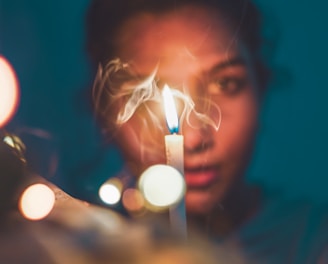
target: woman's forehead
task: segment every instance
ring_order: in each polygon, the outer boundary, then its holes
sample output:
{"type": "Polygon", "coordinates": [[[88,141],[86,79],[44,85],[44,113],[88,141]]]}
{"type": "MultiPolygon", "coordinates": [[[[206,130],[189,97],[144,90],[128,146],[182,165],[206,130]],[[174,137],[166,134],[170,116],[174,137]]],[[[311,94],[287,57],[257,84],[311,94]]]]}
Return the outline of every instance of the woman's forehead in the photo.
{"type": "Polygon", "coordinates": [[[143,13],[135,15],[126,21],[118,30],[117,42],[118,47],[127,45],[138,46],[142,49],[144,45],[165,46],[170,49],[179,48],[179,46],[187,47],[191,51],[203,50],[202,44],[209,42],[223,45],[230,40],[233,34],[227,21],[223,16],[216,12],[202,8],[186,7],[185,8],[160,14],[143,13]]]}
{"type": "Polygon", "coordinates": [[[163,65],[170,67],[174,65],[182,67],[188,67],[192,70],[197,71],[197,68],[205,69],[227,58],[239,56],[239,49],[234,32],[231,32],[230,28],[225,19],[217,12],[210,11],[206,9],[197,9],[193,7],[189,7],[173,12],[166,12],[165,14],[157,15],[146,13],[137,15],[129,19],[121,28],[119,32],[116,44],[117,55],[124,61],[133,61],[138,65],[138,69],[142,72],[144,66],[145,72],[155,67],[159,62],[163,65]]]}

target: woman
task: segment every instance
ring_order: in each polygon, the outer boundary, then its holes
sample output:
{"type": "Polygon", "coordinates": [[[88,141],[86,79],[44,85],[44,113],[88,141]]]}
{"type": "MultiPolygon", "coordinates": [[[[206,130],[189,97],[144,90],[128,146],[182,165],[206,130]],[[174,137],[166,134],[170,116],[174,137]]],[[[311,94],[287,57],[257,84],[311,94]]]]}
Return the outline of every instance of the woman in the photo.
{"type": "MultiPolygon", "coordinates": [[[[155,82],[159,88],[166,84],[192,99],[195,104],[195,110],[187,118],[181,119],[181,130],[184,136],[184,166],[187,189],[185,198],[188,220],[188,225],[203,231],[218,241],[223,240],[223,245],[233,245],[233,250],[250,260],[265,263],[284,263],[289,260],[300,263],[297,255],[298,247],[305,246],[297,239],[304,227],[300,225],[282,235],[277,230],[288,228],[293,221],[282,219],[267,226],[268,220],[275,220],[275,210],[289,210],[284,207],[268,207],[259,190],[247,185],[243,178],[251,155],[258,126],[258,117],[269,74],[261,58],[260,17],[254,5],[246,0],[223,1],[217,0],[185,0],[175,1],[127,0],[118,2],[94,0],[90,7],[88,18],[88,47],[91,58],[96,65],[100,62],[101,68],[95,87],[96,110],[103,126],[120,148],[131,173],[137,177],[151,165],[165,163],[164,135],[169,133],[165,128],[164,117],[160,116],[159,111],[149,111],[156,108],[156,89],[151,91],[145,98],[145,92],[134,93],[141,83],[155,82]],[[131,98],[144,98],[134,105],[133,113],[120,119],[126,111],[131,98]],[[272,239],[262,240],[261,235],[272,234],[272,239]]],[[[291,213],[291,219],[297,219],[304,216],[303,208],[291,213]]]]}

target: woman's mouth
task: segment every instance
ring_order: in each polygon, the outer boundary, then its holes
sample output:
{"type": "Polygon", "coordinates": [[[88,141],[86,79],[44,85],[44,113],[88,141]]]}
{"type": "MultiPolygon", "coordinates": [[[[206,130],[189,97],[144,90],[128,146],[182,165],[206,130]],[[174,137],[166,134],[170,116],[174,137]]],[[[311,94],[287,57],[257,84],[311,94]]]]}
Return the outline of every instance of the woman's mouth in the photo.
{"type": "Polygon", "coordinates": [[[218,173],[217,168],[213,167],[203,167],[199,168],[185,168],[184,174],[186,183],[188,188],[204,188],[208,187],[214,183],[218,178],[218,173]]]}

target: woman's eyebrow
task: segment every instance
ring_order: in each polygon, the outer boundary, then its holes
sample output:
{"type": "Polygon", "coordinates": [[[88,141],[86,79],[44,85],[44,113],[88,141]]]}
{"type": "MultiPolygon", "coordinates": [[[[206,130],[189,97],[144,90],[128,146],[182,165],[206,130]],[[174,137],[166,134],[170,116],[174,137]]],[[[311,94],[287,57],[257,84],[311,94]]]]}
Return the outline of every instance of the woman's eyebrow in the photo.
{"type": "Polygon", "coordinates": [[[234,57],[230,59],[229,59],[214,65],[209,71],[210,74],[224,69],[232,66],[241,65],[245,65],[245,64],[244,60],[240,57],[234,57]]]}

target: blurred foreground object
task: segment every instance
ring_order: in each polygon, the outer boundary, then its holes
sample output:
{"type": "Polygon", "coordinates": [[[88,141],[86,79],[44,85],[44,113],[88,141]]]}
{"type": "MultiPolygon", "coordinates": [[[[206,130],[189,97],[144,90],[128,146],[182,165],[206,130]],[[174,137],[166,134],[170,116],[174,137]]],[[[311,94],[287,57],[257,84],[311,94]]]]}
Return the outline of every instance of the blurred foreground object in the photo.
{"type": "Polygon", "coordinates": [[[72,197],[44,178],[31,172],[24,156],[25,150],[25,145],[17,136],[1,130],[0,145],[1,214],[0,237],[0,263],[33,263],[37,264],[66,263],[115,263],[126,264],[177,263],[193,264],[200,263],[209,264],[216,263],[213,249],[207,243],[200,239],[186,241],[177,235],[173,233],[160,223],[155,221],[139,222],[130,222],[120,215],[109,209],[87,203],[72,197]]]}
{"type": "Polygon", "coordinates": [[[31,177],[41,183],[47,185],[55,195],[55,204],[48,216],[39,221],[30,221],[24,217],[16,210],[6,214],[3,223],[0,227],[0,263],[33,263],[37,264],[66,263],[75,263],[84,264],[95,263],[144,264],[162,263],[191,264],[201,263],[208,264],[216,263],[213,248],[201,239],[196,239],[188,242],[169,232],[156,222],[138,223],[129,221],[111,210],[101,207],[73,198],[51,183],[37,177],[31,177]]]}
{"type": "Polygon", "coordinates": [[[26,162],[24,156],[24,151],[25,147],[23,143],[15,136],[4,131],[0,131],[0,213],[2,214],[16,205],[15,200],[20,184],[24,181],[25,175],[26,162]]]}

